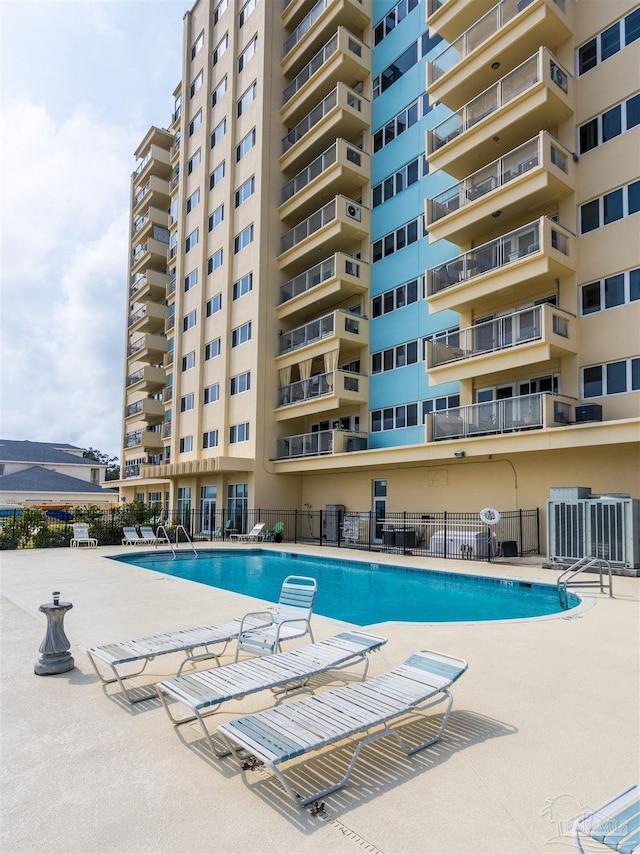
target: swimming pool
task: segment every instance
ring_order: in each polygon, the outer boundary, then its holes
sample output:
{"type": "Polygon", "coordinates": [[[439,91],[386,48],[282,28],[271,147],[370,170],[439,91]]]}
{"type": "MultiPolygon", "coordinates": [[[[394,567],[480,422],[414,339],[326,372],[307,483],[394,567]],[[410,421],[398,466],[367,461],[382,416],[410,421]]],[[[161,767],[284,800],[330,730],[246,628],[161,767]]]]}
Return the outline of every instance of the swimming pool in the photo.
{"type": "MultiPolygon", "coordinates": [[[[457,622],[519,619],[544,616],[561,612],[555,585],[392,566],[381,563],[366,563],[255,549],[201,551],[197,557],[179,553],[176,560],[161,553],[130,554],[113,559],[155,571],[273,602],[277,602],[283,579],[288,575],[312,576],[318,581],[318,591],[314,610],[317,614],[362,626],[389,621],[414,622],[457,622]]],[[[582,600],[577,596],[569,593],[569,607],[575,607],[582,600]]]]}

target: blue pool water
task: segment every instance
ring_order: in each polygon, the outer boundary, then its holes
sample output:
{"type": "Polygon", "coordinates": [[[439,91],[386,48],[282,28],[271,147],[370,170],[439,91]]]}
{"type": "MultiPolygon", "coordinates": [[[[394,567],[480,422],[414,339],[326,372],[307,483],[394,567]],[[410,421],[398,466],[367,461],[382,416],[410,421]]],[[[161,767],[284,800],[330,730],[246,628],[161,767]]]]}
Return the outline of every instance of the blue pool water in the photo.
{"type": "MultiPolygon", "coordinates": [[[[562,611],[555,586],[485,577],[478,578],[458,573],[410,569],[382,564],[328,559],[255,549],[238,551],[214,550],[199,553],[198,557],[179,554],[175,560],[158,553],[128,555],[114,559],[152,570],[277,603],[282,582],[287,575],[313,576],[319,584],[314,613],[362,626],[388,621],[431,622],[506,620],[547,615],[562,611]]],[[[569,608],[580,603],[579,597],[569,593],[569,608]]]]}

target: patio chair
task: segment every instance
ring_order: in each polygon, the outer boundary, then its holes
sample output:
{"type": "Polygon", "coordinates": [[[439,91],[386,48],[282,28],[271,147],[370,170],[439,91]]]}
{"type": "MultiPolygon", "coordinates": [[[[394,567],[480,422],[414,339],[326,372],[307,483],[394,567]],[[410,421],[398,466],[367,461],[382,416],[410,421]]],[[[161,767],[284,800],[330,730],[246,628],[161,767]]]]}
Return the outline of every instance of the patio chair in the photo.
{"type": "Polygon", "coordinates": [[[265,534],[264,540],[271,542],[282,542],[282,535],[284,528],[284,522],[278,522],[274,524],[272,529],[265,534]]]}
{"type": "Polygon", "coordinates": [[[222,724],[217,729],[228,747],[243,764],[247,762],[247,754],[261,761],[271,769],[295,804],[303,806],[343,787],[348,781],[363,746],[392,734],[407,756],[438,741],[448,720],[453,698],[447,688],[467,670],[467,661],[430,650],[423,650],[415,653],[399,667],[361,683],[352,683],[222,724]],[[368,733],[356,746],[344,777],[336,783],[305,797],[295,791],[278,766],[286,762],[362,732],[368,733]],[[436,734],[414,746],[408,746],[391,723],[410,713],[424,710],[445,701],[447,705],[436,734]],[[374,727],[383,727],[374,733],[369,732],[374,727]]]}
{"type": "Polygon", "coordinates": [[[73,523],[73,537],[70,541],[70,546],[73,548],[77,548],[83,545],[90,547],[97,547],[98,543],[98,540],[89,536],[88,531],[89,526],[88,523],[73,523]]]}
{"type": "Polygon", "coordinates": [[[574,842],[576,849],[585,854],[580,839],[580,833],[622,854],[637,854],[640,850],[640,787],[636,784],[626,789],[596,809],[583,815],[576,820],[573,827],[574,842]]]}
{"type": "Polygon", "coordinates": [[[140,534],[145,543],[158,545],[160,543],[170,543],[168,536],[158,536],[153,530],[152,526],[140,526],[140,534]]]}
{"type": "Polygon", "coordinates": [[[368,654],[386,644],[386,639],[361,632],[348,631],[304,647],[271,656],[248,660],[159,682],[156,687],[166,712],[175,727],[198,719],[213,754],[219,756],[228,755],[229,749],[220,744],[216,745],[204,722],[205,717],[218,711],[221,705],[228,700],[242,698],[249,694],[270,689],[279,694],[276,704],[298,692],[309,690],[307,683],[312,676],[331,670],[339,670],[364,662],[363,681],[368,669],[368,654]],[[176,717],[169,706],[169,699],[189,708],[188,716],[176,717]]]}
{"type": "Polygon", "coordinates": [[[314,578],[298,576],[287,576],[283,583],[276,612],[267,611],[251,612],[245,616],[238,638],[235,661],[243,649],[253,655],[263,655],[279,652],[283,641],[301,637],[307,634],[314,640],[310,624],[318,584],[314,578]],[[244,621],[261,620],[262,624],[258,629],[254,629],[248,622],[245,626],[244,621]]]}
{"type": "Polygon", "coordinates": [[[139,535],[137,529],[131,526],[123,526],[123,532],[124,536],[122,539],[122,545],[132,545],[147,544],[145,540],[139,535]]]}
{"type": "Polygon", "coordinates": [[[231,540],[242,542],[253,542],[262,540],[264,536],[263,532],[266,525],[265,523],[257,523],[250,532],[243,534],[241,533],[229,535],[231,540]]]}

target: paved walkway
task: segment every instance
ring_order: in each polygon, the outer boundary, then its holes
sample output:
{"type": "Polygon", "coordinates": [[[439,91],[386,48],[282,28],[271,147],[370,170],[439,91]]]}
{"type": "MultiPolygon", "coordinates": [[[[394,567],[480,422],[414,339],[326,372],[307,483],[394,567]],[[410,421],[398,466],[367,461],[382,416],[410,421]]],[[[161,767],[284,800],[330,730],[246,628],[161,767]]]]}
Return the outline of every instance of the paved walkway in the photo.
{"type": "MultiPolygon", "coordinates": [[[[568,830],[575,815],[639,779],[639,738],[640,580],[614,578],[615,598],[595,594],[595,606],[575,616],[497,624],[384,624],[371,628],[390,640],[372,659],[370,675],[395,666],[417,648],[429,647],[467,658],[470,669],[454,687],[454,707],[442,742],[407,759],[388,738],[366,748],[348,787],[326,798],[325,813],[315,816],[294,806],[265,771],[241,772],[231,759],[214,760],[207,756],[199,731],[191,724],[174,731],[157,699],[132,706],[122,702],[116,686],[101,687],[84,650],[92,645],[221,620],[255,609],[258,600],[104,559],[123,550],[108,546],[93,550],[45,550],[2,553],[2,849],[3,854],[113,852],[217,852],[373,852],[572,852],[568,830]],[[32,673],[46,624],[38,605],[50,601],[53,589],[74,605],[64,621],[77,667],[67,674],[39,678],[32,673]]],[[[554,582],[558,573],[538,567],[430,560],[431,567],[554,582]]],[[[220,722],[266,705],[263,694],[228,707],[218,715],[220,722]]],[[[344,760],[345,750],[342,745],[303,765],[315,773],[344,760]]],[[[314,616],[316,638],[332,635],[342,624],[314,616]]],[[[172,675],[170,656],[153,662],[151,680],[172,675]]],[[[424,560],[392,556],[393,563],[421,566],[424,560]]],[[[369,558],[350,551],[349,559],[369,558]]]]}

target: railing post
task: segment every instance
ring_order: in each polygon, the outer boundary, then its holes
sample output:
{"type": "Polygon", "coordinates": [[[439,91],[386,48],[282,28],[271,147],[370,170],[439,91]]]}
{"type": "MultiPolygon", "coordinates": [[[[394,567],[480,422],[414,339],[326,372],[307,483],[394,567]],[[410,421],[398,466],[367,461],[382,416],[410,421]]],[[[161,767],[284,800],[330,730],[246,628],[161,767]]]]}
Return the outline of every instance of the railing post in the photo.
{"type": "Polygon", "coordinates": [[[448,512],[444,510],[444,558],[447,559],[447,530],[448,512]]]}
{"type": "Polygon", "coordinates": [[[323,520],[323,512],[321,509],[319,512],[319,545],[322,546],[322,540],[323,520]]]}
{"type": "Polygon", "coordinates": [[[297,544],[298,540],[298,512],[297,507],[294,511],[294,544],[297,544]]]}

